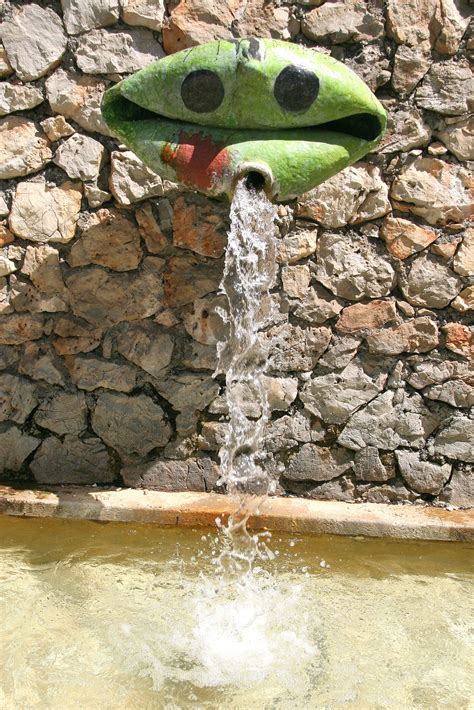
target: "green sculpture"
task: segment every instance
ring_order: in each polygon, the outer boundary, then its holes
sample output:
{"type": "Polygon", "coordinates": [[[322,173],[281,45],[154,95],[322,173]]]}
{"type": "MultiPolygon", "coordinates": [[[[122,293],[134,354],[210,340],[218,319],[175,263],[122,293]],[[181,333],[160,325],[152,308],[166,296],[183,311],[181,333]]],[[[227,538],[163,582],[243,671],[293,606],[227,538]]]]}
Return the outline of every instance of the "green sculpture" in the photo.
{"type": "Polygon", "coordinates": [[[232,195],[238,179],[247,174],[252,182],[264,188],[271,199],[282,201],[291,199],[319,184],[372,150],[384,134],[386,122],[385,111],[368,87],[348,68],[330,57],[301,46],[281,41],[251,38],[246,40],[219,40],[179,52],[159,60],[117,84],[106,92],[102,107],[103,116],[111,132],[130,148],[153,170],[164,178],[191,186],[209,196],[232,195]]]}

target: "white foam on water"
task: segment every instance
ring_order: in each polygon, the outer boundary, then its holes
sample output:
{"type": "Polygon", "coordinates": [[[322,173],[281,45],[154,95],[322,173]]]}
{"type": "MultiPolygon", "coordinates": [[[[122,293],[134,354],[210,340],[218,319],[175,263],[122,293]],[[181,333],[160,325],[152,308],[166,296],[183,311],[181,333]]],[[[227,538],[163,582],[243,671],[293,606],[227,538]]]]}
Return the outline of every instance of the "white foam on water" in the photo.
{"type": "MultiPolygon", "coordinates": [[[[192,639],[185,638],[185,652],[196,664],[186,679],[201,687],[207,687],[233,685],[238,688],[262,683],[271,676],[282,687],[291,688],[305,672],[306,666],[317,651],[316,646],[307,639],[307,621],[301,598],[301,585],[277,582],[270,573],[256,570],[233,583],[203,578],[193,601],[195,623],[192,630],[192,639]]],[[[179,633],[174,638],[175,642],[184,637],[179,633]]]]}

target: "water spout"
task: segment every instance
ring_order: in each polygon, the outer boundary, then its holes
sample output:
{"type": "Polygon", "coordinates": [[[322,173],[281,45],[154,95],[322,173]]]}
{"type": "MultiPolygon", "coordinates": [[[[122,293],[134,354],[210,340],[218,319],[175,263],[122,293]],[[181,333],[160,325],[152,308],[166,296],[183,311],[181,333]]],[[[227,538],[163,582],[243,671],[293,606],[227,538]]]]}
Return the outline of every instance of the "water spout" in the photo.
{"type": "Polygon", "coordinates": [[[262,173],[255,170],[256,171],[249,171],[245,177],[245,185],[248,190],[260,191],[265,188],[265,184],[266,182],[265,177],[262,173]]]}

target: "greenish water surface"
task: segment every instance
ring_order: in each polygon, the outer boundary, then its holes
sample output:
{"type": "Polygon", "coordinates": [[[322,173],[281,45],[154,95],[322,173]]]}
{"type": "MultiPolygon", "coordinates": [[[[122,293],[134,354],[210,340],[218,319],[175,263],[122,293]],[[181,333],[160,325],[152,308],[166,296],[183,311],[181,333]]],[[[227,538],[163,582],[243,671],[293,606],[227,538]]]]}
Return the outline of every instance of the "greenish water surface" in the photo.
{"type": "Polygon", "coordinates": [[[466,543],[422,543],[335,537],[304,537],[276,534],[265,541],[268,551],[251,576],[243,579],[223,579],[215,562],[221,547],[216,532],[160,528],[148,525],[9,518],[0,516],[0,709],[46,708],[57,709],[233,708],[244,709],[355,708],[359,710],[386,708],[474,708],[474,671],[473,546],[466,543]]]}

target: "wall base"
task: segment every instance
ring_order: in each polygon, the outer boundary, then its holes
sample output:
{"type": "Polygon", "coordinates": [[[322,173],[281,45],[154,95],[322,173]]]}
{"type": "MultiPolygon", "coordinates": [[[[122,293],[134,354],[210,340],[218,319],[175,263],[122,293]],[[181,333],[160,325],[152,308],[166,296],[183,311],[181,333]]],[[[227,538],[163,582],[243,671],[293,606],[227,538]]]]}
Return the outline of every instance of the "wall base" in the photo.
{"type": "MultiPolygon", "coordinates": [[[[59,487],[46,490],[19,490],[6,486],[0,486],[0,514],[18,516],[64,518],[109,521],[153,523],[164,526],[210,527],[215,525],[216,516],[225,521],[238,507],[237,501],[230,497],[212,493],[164,492],[130,489],[65,488],[59,487]]],[[[258,511],[249,518],[249,528],[296,533],[347,535],[361,535],[371,537],[387,537],[403,539],[469,541],[474,540],[474,510],[447,510],[430,507],[408,506],[394,506],[382,504],[355,504],[274,497],[258,501],[258,511]]]]}

